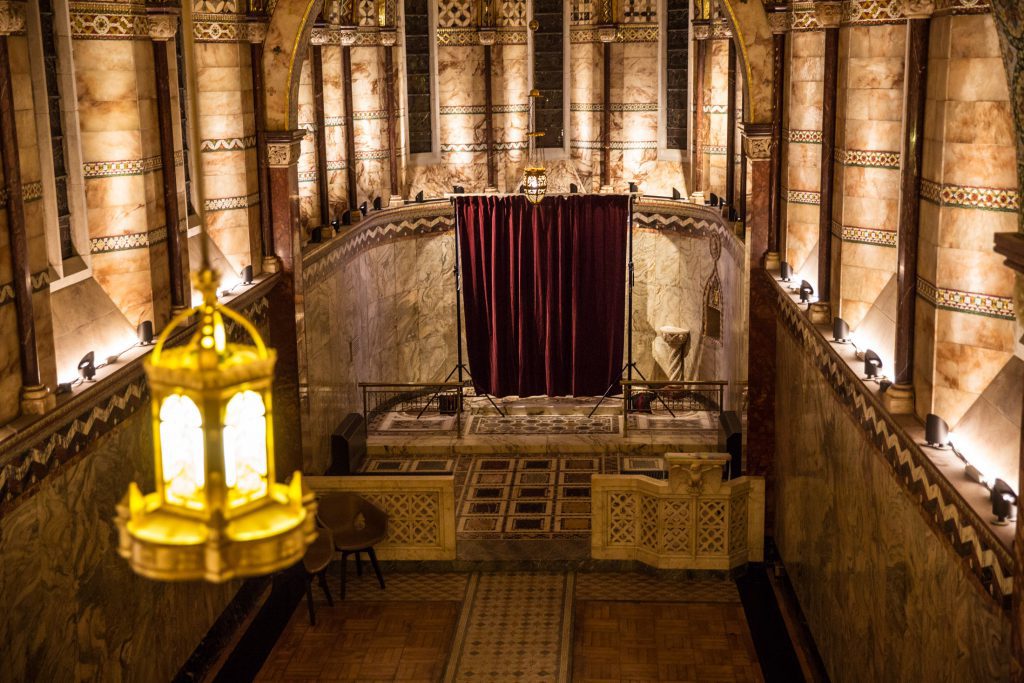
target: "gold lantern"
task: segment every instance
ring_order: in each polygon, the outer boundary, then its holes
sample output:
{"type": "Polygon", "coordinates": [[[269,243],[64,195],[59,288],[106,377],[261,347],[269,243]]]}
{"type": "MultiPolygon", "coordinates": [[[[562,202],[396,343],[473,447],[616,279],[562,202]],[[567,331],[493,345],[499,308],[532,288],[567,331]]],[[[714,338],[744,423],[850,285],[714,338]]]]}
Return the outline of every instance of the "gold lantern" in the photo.
{"type": "Polygon", "coordinates": [[[535,131],[535,102],[542,96],[537,89],[532,89],[529,96],[529,121],[531,129],[527,134],[528,140],[528,156],[522,184],[524,193],[529,201],[533,204],[538,204],[543,200],[547,189],[547,175],[542,154],[537,147],[538,139],[544,137],[545,131],[535,131]]]}
{"type": "Polygon", "coordinates": [[[163,332],[145,366],[151,392],[156,490],[144,496],[134,481],[118,508],[119,552],[139,575],[162,580],[203,579],[214,583],[273,572],[298,562],[315,536],[315,497],[303,488],[300,472],[296,471],[289,485],[275,481],[271,397],[275,351],[267,348],[253,325],[239,314],[219,304],[216,298],[217,274],[206,267],[197,274],[197,287],[203,294],[202,304],[175,317],[163,332]],[[176,347],[165,347],[170,333],[194,314],[199,317],[197,331],[187,344],[176,347]],[[235,321],[252,339],[253,345],[227,342],[224,319],[235,321]]]}

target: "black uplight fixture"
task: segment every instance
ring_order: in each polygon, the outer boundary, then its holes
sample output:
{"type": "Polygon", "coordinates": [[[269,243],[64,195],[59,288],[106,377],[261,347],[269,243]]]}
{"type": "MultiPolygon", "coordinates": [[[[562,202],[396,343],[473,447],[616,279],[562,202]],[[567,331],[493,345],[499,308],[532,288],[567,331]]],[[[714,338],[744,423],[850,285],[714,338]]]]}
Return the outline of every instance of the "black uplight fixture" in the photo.
{"type": "Polygon", "coordinates": [[[676,188],[672,188],[672,199],[675,200],[680,200],[682,199],[682,195],[680,191],[676,188]]]}
{"type": "Polygon", "coordinates": [[[341,225],[339,219],[336,218],[331,221],[331,227],[336,234],[340,233],[341,229],[341,225]]]}
{"type": "Polygon", "coordinates": [[[154,344],[153,343],[154,332],[152,320],[143,320],[137,327],[137,336],[139,345],[146,346],[154,344]]]}
{"type": "Polygon", "coordinates": [[[719,206],[719,196],[712,192],[710,193],[709,202],[710,206],[715,207],[719,206]]]}
{"type": "Polygon", "coordinates": [[[382,206],[382,200],[380,196],[378,196],[373,199],[372,205],[374,210],[377,211],[381,210],[382,206]]]}
{"type": "Polygon", "coordinates": [[[833,321],[833,341],[839,343],[844,343],[850,341],[850,332],[849,325],[841,317],[835,317],[833,321]]]}
{"type": "Polygon", "coordinates": [[[800,301],[803,303],[810,303],[810,299],[814,292],[813,286],[807,281],[803,280],[800,285],[799,292],[800,301]]]}
{"type": "Polygon", "coordinates": [[[359,210],[364,217],[369,214],[368,203],[365,201],[359,205],[359,210]]]}
{"type": "Polygon", "coordinates": [[[948,431],[948,425],[944,419],[935,414],[930,413],[926,416],[925,429],[925,440],[927,445],[933,448],[940,449],[946,448],[949,442],[948,431]]]}
{"type": "Polygon", "coordinates": [[[82,358],[77,366],[80,378],[85,381],[92,381],[96,373],[96,369],[94,360],[95,356],[93,351],[90,351],[82,358]]]}
{"type": "Polygon", "coordinates": [[[628,185],[629,191],[631,193],[637,193],[638,191],[638,185],[634,182],[630,181],[628,185]]]}
{"type": "Polygon", "coordinates": [[[782,261],[780,264],[780,279],[784,282],[790,282],[791,278],[791,271],[790,264],[786,261],[782,261]]]}
{"type": "Polygon", "coordinates": [[[1017,503],[1017,495],[1012,488],[1002,479],[997,478],[991,489],[990,498],[992,506],[992,513],[997,519],[992,522],[994,525],[1005,526],[1016,517],[1015,510],[1017,503]]]}
{"type": "Polygon", "coordinates": [[[870,349],[867,349],[864,354],[864,373],[867,379],[877,377],[879,370],[883,365],[882,361],[876,352],[870,349]]]}
{"type": "Polygon", "coordinates": [[[317,244],[322,243],[323,239],[322,228],[318,226],[311,229],[310,234],[310,243],[317,244]]]}
{"type": "Polygon", "coordinates": [[[579,189],[577,185],[574,183],[570,183],[570,185],[569,189],[570,193],[574,194],[578,193],[579,189]]]}
{"type": "Polygon", "coordinates": [[[241,274],[242,285],[253,285],[254,275],[252,264],[246,266],[242,269],[241,274]]]}
{"type": "Polygon", "coordinates": [[[351,210],[346,210],[342,215],[341,221],[342,225],[347,226],[351,225],[352,221],[352,214],[351,210]]]}
{"type": "Polygon", "coordinates": [[[418,203],[422,203],[425,201],[424,196],[424,191],[420,190],[415,196],[415,202],[418,203]]]}

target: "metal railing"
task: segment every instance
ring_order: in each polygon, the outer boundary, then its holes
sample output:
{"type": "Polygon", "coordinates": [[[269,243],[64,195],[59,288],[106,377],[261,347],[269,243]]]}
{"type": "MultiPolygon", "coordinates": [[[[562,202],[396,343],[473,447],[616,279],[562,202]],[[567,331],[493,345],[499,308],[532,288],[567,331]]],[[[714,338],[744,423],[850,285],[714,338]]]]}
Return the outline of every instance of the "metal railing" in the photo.
{"type": "Polygon", "coordinates": [[[438,416],[455,416],[453,427],[444,431],[452,431],[461,436],[462,415],[466,393],[465,385],[455,382],[431,383],[358,383],[362,393],[363,414],[368,431],[379,431],[387,413],[414,413],[417,419],[425,415],[438,416]]]}
{"type": "Polygon", "coordinates": [[[629,428],[629,414],[655,414],[663,410],[674,418],[677,412],[712,412],[720,415],[723,407],[724,391],[728,383],[720,380],[700,381],[663,381],[623,380],[621,383],[623,391],[623,436],[627,435],[629,428]]]}

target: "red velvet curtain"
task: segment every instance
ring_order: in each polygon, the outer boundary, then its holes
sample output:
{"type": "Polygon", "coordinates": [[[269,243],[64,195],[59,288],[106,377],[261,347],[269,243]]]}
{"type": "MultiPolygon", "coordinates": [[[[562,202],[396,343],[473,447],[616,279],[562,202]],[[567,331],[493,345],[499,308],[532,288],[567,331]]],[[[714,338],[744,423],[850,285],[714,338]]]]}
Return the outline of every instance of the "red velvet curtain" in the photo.
{"type": "Polygon", "coordinates": [[[625,271],[628,219],[628,196],[609,195],[578,195],[547,197],[538,205],[531,205],[524,196],[477,196],[457,197],[455,207],[460,233],[464,305],[469,366],[476,390],[496,395],[598,396],[618,377],[622,364],[624,324],[625,271]]]}

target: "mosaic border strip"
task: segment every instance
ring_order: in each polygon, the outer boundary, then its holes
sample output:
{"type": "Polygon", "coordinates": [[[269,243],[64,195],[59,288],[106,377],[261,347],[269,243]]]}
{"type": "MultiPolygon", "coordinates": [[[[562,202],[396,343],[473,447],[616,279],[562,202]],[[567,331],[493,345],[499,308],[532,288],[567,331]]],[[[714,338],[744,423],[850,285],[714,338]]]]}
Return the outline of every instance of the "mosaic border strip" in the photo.
{"type": "Polygon", "coordinates": [[[161,156],[156,156],[148,158],[127,160],[88,162],[82,164],[83,178],[90,179],[141,175],[162,169],[161,156]]]}
{"type": "Polygon", "coordinates": [[[93,238],[89,240],[91,254],[102,254],[129,250],[146,248],[166,240],[166,227],[160,227],[148,232],[130,233],[93,238]]]}
{"type": "Polygon", "coordinates": [[[727,155],[727,147],[723,145],[703,145],[701,149],[704,154],[717,155],[727,155]]]}
{"type": "MultiPolygon", "coordinates": [[[[47,269],[30,275],[31,286],[31,290],[33,294],[41,292],[49,289],[50,281],[50,275],[47,269]]],[[[16,298],[16,294],[12,282],[0,284],[0,307],[14,302],[16,298]]]]}
{"type": "Polygon", "coordinates": [[[259,196],[257,192],[246,196],[242,196],[208,199],[204,200],[204,210],[207,212],[214,212],[241,209],[245,209],[259,204],[259,196]]]}
{"type": "Polygon", "coordinates": [[[504,151],[523,150],[528,149],[528,141],[505,141],[503,142],[495,142],[493,147],[495,151],[504,151]]]}
{"type": "Polygon", "coordinates": [[[318,173],[316,169],[309,171],[300,171],[298,174],[298,181],[300,184],[313,183],[317,181],[318,173]]]}
{"type": "Polygon", "coordinates": [[[897,231],[878,228],[867,228],[844,225],[840,227],[840,237],[843,241],[874,245],[893,248],[897,247],[897,242],[898,238],[897,231]]]}
{"type": "MultiPolygon", "coordinates": [[[[40,180],[22,184],[22,196],[23,202],[28,203],[39,201],[43,196],[43,186],[40,180]]],[[[0,187],[0,210],[7,207],[8,192],[6,187],[0,187]]]]}
{"type": "Polygon", "coordinates": [[[819,130],[786,129],[784,136],[785,140],[790,143],[811,144],[822,144],[822,132],[819,130]]]}
{"type": "Polygon", "coordinates": [[[256,147],[256,135],[241,138],[207,139],[202,140],[200,146],[200,152],[206,152],[243,151],[256,147]]]}
{"type": "Polygon", "coordinates": [[[894,478],[917,505],[937,536],[949,543],[956,554],[964,559],[970,572],[979,582],[982,589],[1003,609],[1008,610],[1015,570],[1012,556],[949,481],[922,452],[920,448],[881,406],[878,399],[870,394],[863,382],[817,331],[804,313],[767,271],[759,270],[754,277],[761,278],[761,283],[750,285],[772,289],[769,300],[779,314],[777,321],[805,352],[804,357],[815,366],[835,393],[837,399],[891,468],[894,478]]]}
{"type": "Polygon", "coordinates": [[[787,190],[787,202],[791,203],[811,205],[820,206],[820,192],[813,191],[791,190],[787,190]]]}
{"type": "Polygon", "coordinates": [[[253,37],[257,36],[264,30],[262,26],[249,21],[245,15],[197,13],[193,15],[193,37],[196,42],[205,43],[228,43],[237,42],[248,43],[253,37]]]}
{"type": "MultiPolygon", "coordinates": [[[[381,109],[377,109],[375,110],[353,111],[352,116],[354,121],[384,120],[388,118],[387,110],[381,109]]],[[[401,116],[403,110],[399,109],[396,112],[396,117],[401,116]]]]}
{"type": "MultiPolygon", "coordinates": [[[[383,149],[379,150],[375,150],[357,151],[354,156],[354,161],[367,161],[388,159],[390,155],[390,151],[387,149],[383,149]]],[[[401,152],[401,148],[397,151],[401,152]]]]}
{"type": "Polygon", "coordinates": [[[706,104],[708,105],[703,105],[702,109],[703,113],[720,114],[728,114],[728,109],[727,105],[711,104],[706,104]]]}
{"type": "Polygon", "coordinates": [[[935,10],[933,17],[949,15],[974,14],[992,13],[991,3],[986,0],[937,0],[935,4],[935,10]]]}
{"type": "MultiPolygon", "coordinates": [[[[614,41],[616,43],[657,43],[659,39],[659,29],[658,24],[620,24],[617,29],[614,41]]],[[[570,44],[600,43],[599,28],[570,28],[570,44]]]]}
{"type": "MultiPolygon", "coordinates": [[[[0,446],[0,519],[27,500],[47,478],[76,461],[92,443],[109,432],[149,403],[149,391],[140,358],[130,362],[126,371],[100,381],[92,388],[62,403],[53,411],[34,421],[0,446]]],[[[269,302],[266,295],[278,282],[278,276],[273,276],[242,293],[228,305],[235,310],[240,310],[264,333],[269,323],[269,302]]],[[[228,321],[228,337],[233,341],[245,332],[237,324],[228,321]]],[[[193,333],[194,326],[174,334],[173,341],[184,341],[193,333]]]]}
{"type": "Polygon", "coordinates": [[[344,127],[345,123],[345,116],[329,116],[325,117],[324,124],[325,127],[344,127]]]}
{"type": "Polygon", "coordinates": [[[1015,320],[1014,302],[1012,298],[979,293],[962,291],[938,287],[922,277],[918,276],[916,289],[918,297],[940,309],[951,311],[978,315],[1011,321],[1015,320]]]}
{"type": "Polygon", "coordinates": [[[1019,193],[1014,189],[1001,189],[940,184],[930,180],[921,179],[921,199],[942,206],[1008,212],[1018,212],[1021,207],[1019,193]]]}
{"type": "MultiPolygon", "coordinates": [[[[479,40],[479,32],[476,28],[456,27],[436,28],[436,45],[440,47],[463,47],[480,45],[479,40]]],[[[525,28],[517,27],[513,28],[498,28],[494,30],[495,44],[502,45],[526,45],[528,41],[525,28]]]]}
{"type": "MultiPolygon", "coordinates": [[[[655,112],[659,111],[658,104],[656,103],[610,103],[610,111],[615,112],[655,112]]],[[[570,104],[570,111],[583,112],[599,112],[603,111],[603,105],[600,103],[592,103],[574,102],[570,104]]]]}
{"type": "Polygon", "coordinates": [[[440,152],[444,154],[468,152],[487,152],[487,143],[481,142],[479,143],[442,143],[440,146],[440,152]]]}
{"type": "Polygon", "coordinates": [[[452,115],[486,114],[487,110],[486,105],[444,105],[439,107],[439,114],[443,116],[452,115]]]}
{"type": "Polygon", "coordinates": [[[901,152],[846,149],[837,149],[835,153],[835,160],[842,165],[850,167],[863,167],[872,168],[899,169],[901,164],[901,152]]]}
{"type": "Polygon", "coordinates": [[[496,104],[492,106],[492,113],[495,114],[524,113],[529,113],[529,106],[525,104],[496,104]]]}
{"type": "MultiPolygon", "coordinates": [[[[611,141],[609,147],[613,150],[621,151],[644,150],[658,150],[658,145],[657,141],[611,141]]],[[[572,140],[570,143],[571,149],[580,149],[599,150],[603,149],[603,145],[601,141],[572,140]]]]}
{"type": "Polygon", "coordinates": [[[327,171],[337,171],[344,170],[348,168],[347,164],[345,160],[341,159],[342,160],[328,160],[327,165],[327,171]]]}
{"type": "Polygon", "coordinates": [[[794,3],[788,15],[788,19],[787,24],[790,31],[798,32],[803,31],[819,31],[825,29],[818,20],[812,1],[805,3],[794,3]]]}
{"type": "Polygon", "coordinates": [[[898,0],[848,0],[842,3],[842,24],[847,25],[868,25],[901,24],[906,21],[902,11],[902,3],[898,0]]]}
{"type": "Polygon", "coordinates": [[[70,2],[69,6],[71,38],[79,39],[126,40],[149,40],[150,23],[143,5],[109,2],[70,2]]]}

